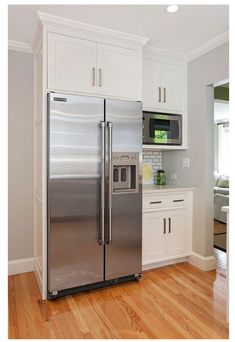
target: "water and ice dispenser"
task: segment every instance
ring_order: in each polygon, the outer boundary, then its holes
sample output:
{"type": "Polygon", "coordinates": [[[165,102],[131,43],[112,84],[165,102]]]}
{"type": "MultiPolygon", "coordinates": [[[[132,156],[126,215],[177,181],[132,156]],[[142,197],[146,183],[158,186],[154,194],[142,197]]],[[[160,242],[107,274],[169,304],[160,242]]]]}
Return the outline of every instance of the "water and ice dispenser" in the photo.
{"type": "Polygon", "coordinates": [[[123,193],[138,192],[139,178],[139,153],[134,152],[128,153],[117,152],[113,152],[112,156],[113,174],[113,193],[118,193],[122,192],[123,193]]]}

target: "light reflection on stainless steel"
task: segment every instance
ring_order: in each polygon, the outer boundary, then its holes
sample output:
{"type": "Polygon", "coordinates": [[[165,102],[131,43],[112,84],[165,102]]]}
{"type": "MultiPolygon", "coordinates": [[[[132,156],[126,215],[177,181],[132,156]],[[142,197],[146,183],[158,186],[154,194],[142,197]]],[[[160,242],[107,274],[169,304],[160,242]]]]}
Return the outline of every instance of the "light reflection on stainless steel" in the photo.
{"type": "Polygon", "coordinates": [[[62,95],[58,94],[50,94],[50,116],[49,120],[50,132],[49,136],[50,146],[49,151],[50,155],[49,194],[50,225],[49,234],[49,262],[48,285],[49,291],[59,290],[96,282],[103,280],[103,247],[99,245],[99,209],[100,187],[100,133],[99,122],[103,120],[104,114],[104,100],[95,98],[72,96],[63,96],[67,98],[67,102],[55,102],[52,98],[62,95]]]}
{"type": "Polygon", "coordinates": [[[106,250],[105,267],[105,276],[106,280],[112,279],[132,274],[137,274],[141,272],[142,268],[141,264],[142,254],[142,178],[141,174],[142,146],[142,104],[138,102],[106,100],[106,120],[112,122],[113,126],[113,145],[112,147],[113,153],[118,152],[128,153],[133,152],[139,153],[139,174],[138,193],[120,193],[112,195],[112,244],[104,246],[106,250]]]}

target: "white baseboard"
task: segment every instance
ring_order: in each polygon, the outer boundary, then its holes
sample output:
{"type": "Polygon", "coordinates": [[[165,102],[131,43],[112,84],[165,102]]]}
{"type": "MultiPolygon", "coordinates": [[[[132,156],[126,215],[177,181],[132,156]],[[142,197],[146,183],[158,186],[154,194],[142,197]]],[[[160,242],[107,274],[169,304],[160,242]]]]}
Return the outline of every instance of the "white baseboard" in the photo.
{"type": "Polygon", "coordinates": [[[188,262],[197,267],[203,271],[207,271],[214,270],[216,267],[216,259],[214,255],[209,256],[205,257],[201,255],[194,252],[192,252],[190,256],[188,258],[188,262]]]}
{"type": "Polygon", "coordinates": [[[187,261],[187,257],[182,257],[180,258],[167,260],[161,261],[154,263],[142,265],[142,271],[148,270],[165,266],[169,265],[183,262],[187,261]]]}
{"type": "Polygon", "coordinates": [[[8,261],[8,275],[13,275],[28,272],[34,271],[34,258],[27,258],[23,259],[16,259],[8,261]]]}

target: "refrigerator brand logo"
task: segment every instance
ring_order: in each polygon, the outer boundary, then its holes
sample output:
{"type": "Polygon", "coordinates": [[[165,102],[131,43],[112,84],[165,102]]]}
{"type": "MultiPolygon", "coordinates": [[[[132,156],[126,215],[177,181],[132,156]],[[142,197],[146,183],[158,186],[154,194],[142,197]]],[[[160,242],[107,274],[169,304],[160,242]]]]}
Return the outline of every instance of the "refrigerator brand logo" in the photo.
{"type": "Polygon", "coordinates": [[[65,98],[57,97],[52,98],[55,100],[53,101],[66,102],[67,102],[67,99],[65,98]]]}

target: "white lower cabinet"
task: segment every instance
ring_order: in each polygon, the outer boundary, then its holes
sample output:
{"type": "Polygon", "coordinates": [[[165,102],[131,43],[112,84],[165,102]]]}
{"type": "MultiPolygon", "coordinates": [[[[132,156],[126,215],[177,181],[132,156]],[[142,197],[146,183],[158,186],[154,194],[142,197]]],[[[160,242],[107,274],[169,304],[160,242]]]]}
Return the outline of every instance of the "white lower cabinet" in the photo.
{"type": "Polygon", "coordinates": [[[166,247],[165,242],[166,242],[165,235],[163,232],[164,226],[164,213],[155,211],[157,212],[143,213],[143,227],[142,250],[142,264],[149,264],[155,262],[157,260],[162,259],[165,255],[165,251],[166,247]]]}
{"type": "Polygon", "coordinates": [[[163,194],[152,195],[150,196],[144,194],[143,198],[144,202],[143,218],[142,261],[143,267],[147,266],[147,268],[156,267],[158,263],[164,262],[171,259],[173,261],[187,256],[191,254],[192,209],[192,191],[187,193],[163,194]],[[152,203],[160,203],[161,202],[162,206],[157,206],[152,203]]]}
{"type": "Polygon", "coordinates": [[[178,209],[176,210],[170,210],[170,211],[166,213],[167,219],[167,226],[166,238],[167,242],[166,245],[166,249],[165,251],[167,256],[175,256],[184,254],[188,252],[188,213],[187,209],[178,209]]]}

